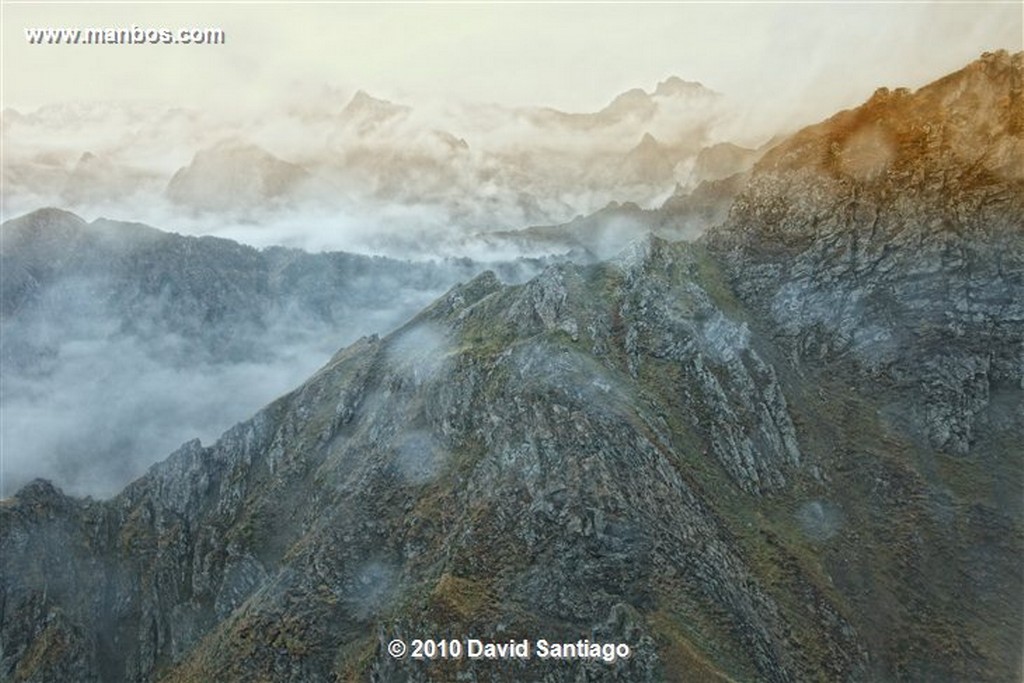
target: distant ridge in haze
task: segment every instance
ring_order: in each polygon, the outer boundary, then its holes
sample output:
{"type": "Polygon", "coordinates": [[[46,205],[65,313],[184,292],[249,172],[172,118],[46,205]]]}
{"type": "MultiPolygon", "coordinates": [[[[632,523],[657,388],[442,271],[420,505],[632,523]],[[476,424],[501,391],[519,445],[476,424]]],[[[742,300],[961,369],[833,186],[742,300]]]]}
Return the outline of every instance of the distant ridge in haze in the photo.
{"type": "Polygon", "coordinates": [[[34,476],[50,477],[67,490],[92,495],[111,495],[168,451],[197,434],[210,439],[305,378],[340,346],[361,336],[394,328],[454,284],[490,267],[512,282],[534,276],[550,259],[527,259],[482,263],[467,259],[412,262],[337,252],[314,254],[278,247],[259,250],[221,238],[180,236],[143,225],[98,219],[89,223],[67,210],[43,209],[0,225],[0,322],[3,326],[2,389],[0,407],[4,412],[4,491],[7,496],[34,476]]]}

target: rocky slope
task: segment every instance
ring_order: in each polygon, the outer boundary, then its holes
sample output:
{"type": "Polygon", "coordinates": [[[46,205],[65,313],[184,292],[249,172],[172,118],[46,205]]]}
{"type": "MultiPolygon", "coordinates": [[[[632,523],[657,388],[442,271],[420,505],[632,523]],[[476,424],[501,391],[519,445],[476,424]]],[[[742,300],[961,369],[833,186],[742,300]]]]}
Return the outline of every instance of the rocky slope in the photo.
{"type": "Polygon", "coordinates": [[[1021,676],[1024,521],[1019,488],[1024,470],[1021,256],[1024,250],[1019,169],[1022,57],[998,53],[915,93],[883,94],[785,142],[757,163],[724,224],[703,244],[641,240],[610,263],[554,266],[524,285],[503,285],[490,273],[455,288],[393,334],[363,339],[339,353],[310,380],[206,447],[190,442],[110,501],[77,500],[37,481],[0,506],[1,671],[11,680],[491,680],[1010,681],[1021,676]],[[633,656],[617,661],[419,662],[389,657],[384,646],[394,637],[623,641],[633,656]]]}
{"type": "Polygon", "coordinates": [[[1024,387],[1024,297],[1020,296],[1024,266],[1020,242],[1024,226],[1024,102],[1021,55],[988,54],[977,62],[914,93],[881,89],[864,105],[807,129],[769,153],[734,204],[728,222],[711,240],[726,253],[740,296],[772,322],[796,355],[837,362],[848,360],[878,381],[883,380],[916,395],[908,403],[921,411],[893,406],[938,449],[964,454],[975,439],[976,423],[1001,394],[1024,387]]]}
{"type": "MultiPolygon", "coordinates": [[[[341,353],[305,386],[227,434],[211,448],[188,445],[108,504],[77,504],[40,482],[25,490],[5,507],[5,624],[13,628],[56,606],[67,619],[46,636],[63,654],[59,657],[38,638],[12,629],[4,632],[8,670],[27,679],[44,674],[28,667],[38,660],[53,672],[84,670],[174,680],[239,679],[257,675],[324,681],[336,675],[423,678],[426,669],[378,654],[378,637],[437,633],[499,639],[545,634],[570,640],[587,633],[630,642],[637,655],[616,666],[529,662],[515,669],[481,667],[532,680],[546,675],[655,680],[665,675],[665,657],[689,657],[707,672],[786,681],[809,671],[859,672],[864,666],[862,647],[844,618],[825,602],[809,614],[786,610],[758,580],[728,527],[712,509],[705,486],[714,485],[740,498],[778,491],[805,465],[776,370],[750,345],[746,326],[726,316],[693,275],[710,266],[701,257],[651,241],[619,265],[553,269],[525,286],[505,287],[488,275],[455,290],[388,339],[367,339],[341,353]],[[792,628],[823,633],[824,650],[808,663],[782,644],[792,628]],[[90,615],[109,621],[111,628],[75,631],[90,615]],[[103,596],[130,595],[130,604],[108,605],[103,596]],[[696,379],[681,385],[660,381],[666,374],[696,379]]],[[[826,599],[808,582],[811,605],[826,599]]]]}

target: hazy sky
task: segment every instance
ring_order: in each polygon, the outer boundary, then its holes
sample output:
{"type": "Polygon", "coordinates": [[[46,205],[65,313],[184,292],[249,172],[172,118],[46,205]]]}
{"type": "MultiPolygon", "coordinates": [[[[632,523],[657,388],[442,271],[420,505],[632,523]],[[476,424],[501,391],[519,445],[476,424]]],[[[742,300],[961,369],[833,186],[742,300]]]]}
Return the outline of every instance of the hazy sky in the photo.
{"type": "Polygon", "coordinates": [[[1022,49],[1022,3],[877,3],[483,4],[118,3],[3,2],[3,105],[23,110],[54,102],[87,99],[156,99],[188,106],[241,106],[260,103],[303,88],[327,85],[349,91],[358,88],[394,99],[451,98],[512,104],[543,104],[576,111],[598,109],[619,92],[634,87],[649,89],[670,74],[699,81],[718,91],[783,112],[800,109],[815,119],[864,100],[879,85],[916,87],[957,68],[989,49],[1022,49]],[[25,27],[221,27],[228,39],[222,46],[32,46],[24,38],[25,27]]]}

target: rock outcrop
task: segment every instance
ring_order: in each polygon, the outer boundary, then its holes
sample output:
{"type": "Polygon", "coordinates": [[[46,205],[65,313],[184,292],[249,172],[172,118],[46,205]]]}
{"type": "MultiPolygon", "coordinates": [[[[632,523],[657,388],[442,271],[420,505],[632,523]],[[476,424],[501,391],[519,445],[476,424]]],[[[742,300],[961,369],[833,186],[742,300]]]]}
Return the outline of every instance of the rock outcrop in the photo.
{"type": "Polygon", "coordinates": [[[967,454],[993,393],[1018,390],[1024,382],[1024,99],[1022,92],[1022,55],[1002,52],[984,55],[981,60],[914,93],[879,89],[867,103],[805,130],[768,153],[733,206],[727,224],[711,238],[726,254],[741,297],[771,320],[796,355],[837,362],[849,359],[868,375],[905,389],[910,399],[899,398],[900,410],[938,449],[967,454]]]}

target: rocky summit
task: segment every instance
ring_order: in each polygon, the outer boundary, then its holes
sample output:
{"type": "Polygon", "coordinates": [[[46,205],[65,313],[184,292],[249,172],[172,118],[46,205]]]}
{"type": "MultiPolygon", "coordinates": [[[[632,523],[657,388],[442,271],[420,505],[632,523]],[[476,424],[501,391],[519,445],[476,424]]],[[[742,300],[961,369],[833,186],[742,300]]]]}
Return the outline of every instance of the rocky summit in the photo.
{"type": "Polygon", "coordinates": [[[611,261],[586,265],[556,264],[525,284],[507,285],[488,272],[454,288],[394,333],[364,338],[339,352],[314,377],[207,446],[189,442],[109,501],[75,499],[38,480],[1,504],[0,671],[7,681],[168,681],[1013,681],[1021,678],[1024,439],[1024,55],[999,52],[915,92],[880,91],[865,104],[795,134],[756,162],[723,223],[695,243],[640,239],[611,261]],[[461,657],[394,657],[396,639],[461,642],[461,657]],[[592,654],[588,644],[626,644],[629,656],[592,654]]]}

